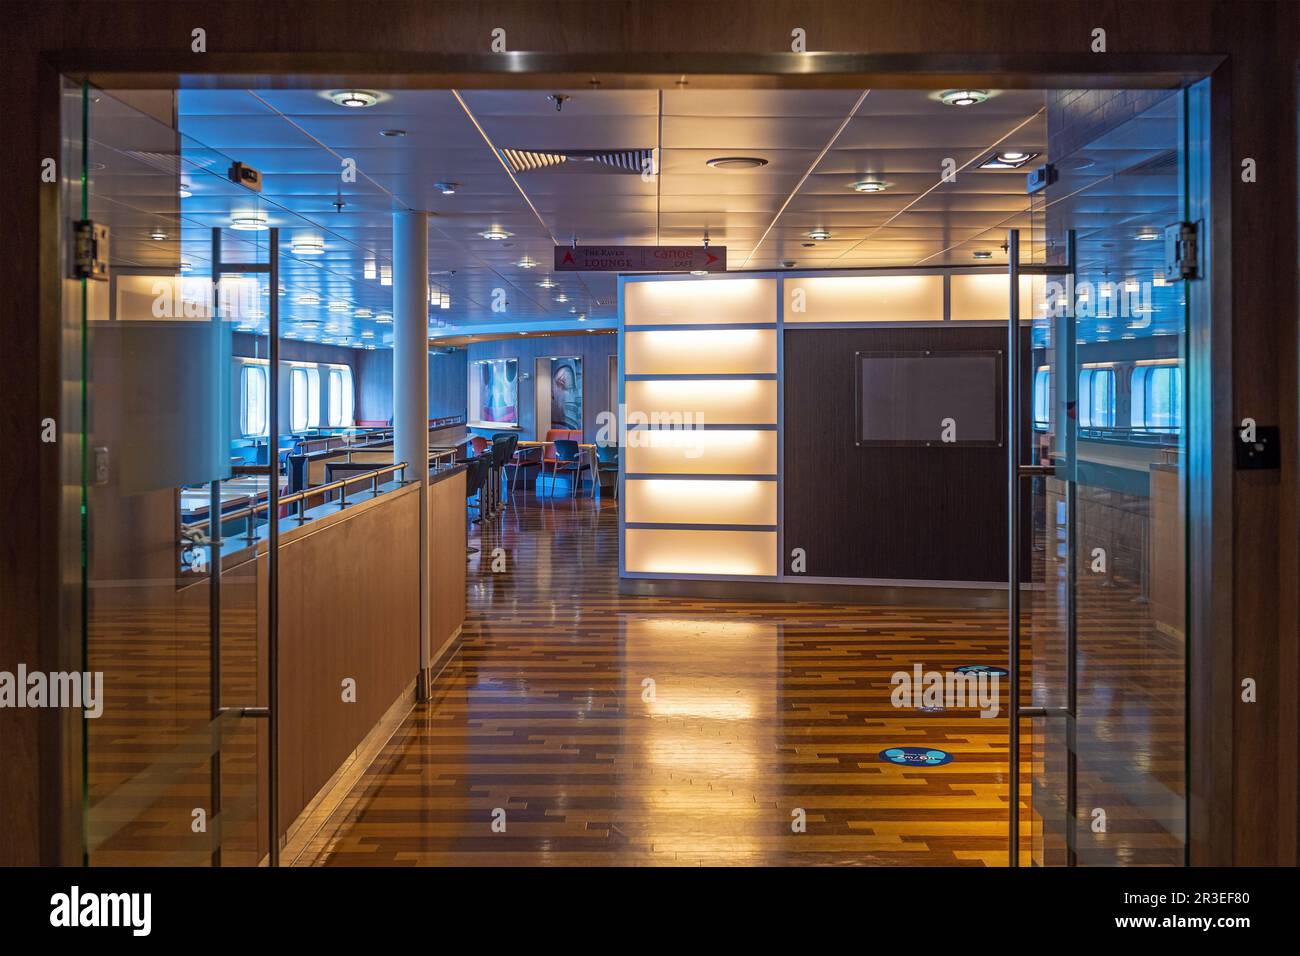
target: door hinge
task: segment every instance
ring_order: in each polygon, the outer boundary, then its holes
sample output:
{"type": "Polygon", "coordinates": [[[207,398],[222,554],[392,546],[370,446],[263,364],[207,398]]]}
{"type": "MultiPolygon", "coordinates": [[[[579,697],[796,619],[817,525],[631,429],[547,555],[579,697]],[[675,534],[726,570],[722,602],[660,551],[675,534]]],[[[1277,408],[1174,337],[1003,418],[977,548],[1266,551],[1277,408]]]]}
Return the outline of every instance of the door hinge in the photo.
{"type": "Polygon", "coordinates": [[[109,277],[109,228],[105,225],[99,225],[90,220],[81,220],[74,223],[74,241],[73,272],[74,278],[86,278],[107,281],[109,277]]]}
{"type": "Polygon", "coordinates": [[[1198,223],[1183,221],[1166,226],[1164,232],[1165,255],[1164,260],[1164,281],[1177,281],[1200,278],[1199,261],[1198,223]]]}

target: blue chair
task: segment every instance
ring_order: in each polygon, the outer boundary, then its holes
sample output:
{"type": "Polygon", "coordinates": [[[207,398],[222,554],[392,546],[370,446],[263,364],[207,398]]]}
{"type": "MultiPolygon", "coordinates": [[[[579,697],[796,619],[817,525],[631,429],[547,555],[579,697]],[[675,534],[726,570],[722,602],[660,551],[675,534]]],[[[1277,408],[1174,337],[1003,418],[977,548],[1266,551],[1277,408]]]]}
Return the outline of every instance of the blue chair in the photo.
{"type": "Polygon", "coordinates": [[[581,476],[584,469],[590,470],[589,464],[583,460],[581,449],[578,442],[571,440],[559,439],[554,442],[554,458],[552,464],[552,479],[550,493],[553,497],[555,480],[559,470],[563,470],[574,473],[573,488],[573,493],[576,497],[581,481],[581,476]]]}
{"type": "Polygon", "coordinates": [[[612,485],[615,498],[617,499],[618,491],[619,454],[617,445],[604,443],[597,443],[596,449],[597,467],[597,476],[603,495],[604,485],[603,477],[611,473],[613,477],[612,485]]]}

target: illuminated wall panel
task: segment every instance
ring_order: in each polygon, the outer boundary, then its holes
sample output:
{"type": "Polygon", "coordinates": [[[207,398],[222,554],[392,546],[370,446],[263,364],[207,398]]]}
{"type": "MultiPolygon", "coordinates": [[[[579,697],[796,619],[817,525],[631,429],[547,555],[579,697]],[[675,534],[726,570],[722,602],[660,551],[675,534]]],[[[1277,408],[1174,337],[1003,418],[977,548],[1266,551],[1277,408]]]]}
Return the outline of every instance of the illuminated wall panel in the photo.
{"type": "Polygon", "coordinates": [[[625,382],[625,401],[628,414],[682,415],[682,422],[692,421],[708,424],[775,424],[777,419],[778,383],[774,380],[651,380],[625,382]]]}
{"type": "Polygon", "coordinates": [[[625,566],[627,571],[635,573],[772,576],[776,574],[776,534],[772,532],[697,530],[671,530],[628,528],[625,533],[625,566]]]}
{"type": "Polygon", "coordinates": [[[631,474],[717,474],[722,475],[777,474],[777,435],[776,431],[707,430],[628,431],[625,452],[625,472],[631,474]]]}
{"type": "Polygon", "coordinates": [[[692,280],[665,282],[628,282],[624,288],[624,309],[625,325],[699,325],[745,323],[774,323],[776,319],[776,280],[756,278],[724,281],[692,280]]]}
{"type": "MultiPolygon", "coordinates": [[[[955,321],[989,321],[1006,322],[1009,317],[1009,278],[1006,273],[996,274],[959,274],[951,276],[951,319],[955,321]]],[[[1046,277],[1022,275],[1020,279],[1021,319],[1026,320],[1046,314],[1046,277]]]]}
{"type": "Polygon", "coordinates": [[[626,480],[621,501],[627,521],[639,523],[719,524],[740,525],[777,525],[777,483],[773,481],[671,480],[626,480]]]}
{"type": "Polygon", "coordinates": [[[777,342],[775,329],[739,329],[733,330],[683,330],[625,332],[624,341],[625,374],[654,374],[669,375],[775,373],[777,368],[777,342]]]}
{"type": "Polygon", "coordinates": [[[784,322],[789,324],[801,323],[943,321],[943,276],[939,274],[908,276],[786,277],[784,284],[784,322]]]}

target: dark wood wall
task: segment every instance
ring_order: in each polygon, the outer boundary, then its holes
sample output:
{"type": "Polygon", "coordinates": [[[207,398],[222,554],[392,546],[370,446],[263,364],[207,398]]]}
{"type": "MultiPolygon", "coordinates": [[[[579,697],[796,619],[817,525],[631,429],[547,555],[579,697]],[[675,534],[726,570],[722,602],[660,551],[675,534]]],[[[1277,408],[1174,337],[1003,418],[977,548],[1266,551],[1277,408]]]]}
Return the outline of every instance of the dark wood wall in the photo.
{"type": "MultiPolygon", "coordinates": [[[[786,549],[804,548],[809,576],[996,583],[1007,579],[1007,452],[1005,446],[886,446],[857,444],[857,351],[1002,351],[1005,362],[1006,332],[993,327],[786,330],[784,334],[784,524],[786,549]]],[[[1028,580],[1028,510],[1022,514],[1024,580],[1028,580]]],[[[1029,362],[1028,334],[1022,340],[1022,361],[1029,362]]],[[[1028,415],[1024,417],[1021,441],[1028,441],[1028,415]]],[[[1028,411],[1028,377],[1021,406],[1028,411]]]]}
{"type": "MultiPolygon", "coordinates": [[[[573,0],[564,3],[529,0],[392,0],[360,27],[356,3],[320,0],[306,18],[295,0],[239,0],[198,6],[161,0],[46,0],[40,3],[3,1],[0,77],[5,89],[27,92],[6,105],[0,159],[9,172],[0,225],[11,239],[0,262],[0,342],[6,401],[0,405],[0,621],[0,668],[64,661],[59,553],[62,543],[61,447],[39,442],[40,421],[60,414],[64,341],[51,291],[59,284],[57,237],[36,224],[58,215],[58,185],[40,182],[41,159],[60,155],[57,70],[98,67],[181,73],[243,70],[269,80],[297,70],[396,72],[433,54],[487,54],[493,28],[505,28],[510,49],[581,55],[608,70],[628,70],[639,53],[657,55],[657,68],[678,75],[680,54],[728,55],[788,52],[793,27],[806,29],[809,50],[865,54],[986,55],[999,58],[976,69],[948,60],[933,69],[986,80],[1022,54],[1044,71],[1144,69],[1145,53],[1224,54],[1229,59],[1216,71],[1222,137],[1212,161],[1218,200],[1213,227],[1216,254],[1231,268],[1231,280],[1215,291],[1222,390],[1214,397],[1223,425],[1246,416],[1281,425],[1284,437],[1280,472],[1231,472],[1229,442],[1213,452],[1212,469],[1223,486],[1214,533],[1223,588],[1207,653],[1223,664],[1212,702],[1224,712],[1213,728],[1206,769],[1195,769],[1194,859],[1242,863],[1297,863],[1297,686],[1300,682],[1300,420],[1298,416],[1296,78],[1300,18],[1290,0],[1050,0],[825,0],[814,5],[793,0],[573,0]],[[1261,682],[1260,702],[1245,706],[1227,692],[1247,675],[1261,682]],[[1241,183],[1238,164],[1247,157],[1257,160],[1257,182],[1241,183]],[[1092,30],[1107,29],[1109,53],[1090,54],[1092,30]],[[208,53],[191,53],[191,30],[207,30],[208,53]]],[[[59,736],[80,731],[62,716],[26,710],[0,712],[0,799],[11,825],[0,828],[0,863],[78,859],[77,832],[58,819],[76,744],[59,736]]],[[[497,86],[529,85],[535,78],[503,71],[497,86]]],[[[585,85],[586,69],[570,80],[585,85]]]]}

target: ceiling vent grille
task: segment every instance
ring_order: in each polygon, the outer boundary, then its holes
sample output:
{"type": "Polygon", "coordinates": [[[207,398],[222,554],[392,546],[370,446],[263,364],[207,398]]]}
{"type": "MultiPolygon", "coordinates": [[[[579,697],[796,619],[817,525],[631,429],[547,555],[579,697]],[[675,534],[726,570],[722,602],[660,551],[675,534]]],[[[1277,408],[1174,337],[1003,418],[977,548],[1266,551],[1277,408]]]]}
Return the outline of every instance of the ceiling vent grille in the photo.
{"type": "Polygon", "coordinates": [[[212,165],[215,160],[211,157],[188,154],[183,157],[177,153],[135,150],[121,150],[122,153],[136,161],[154,168],[170,175],[179,175],[187,171],[186,167],[196,166],[205,168],[212,165]]]}
{"type": "Polygon", "coordinates": [[[535,150],[503,148],[499,152],[514,173],[547,171],[628,174],[639,174],[652,163],[653,148],[613,150],[535,150]]]}
{"type": "Polygon", "coordinates": [[[1139,176],[1162,175],[1178,171],[1178,155],[1177,150],[1170,149],[1138,162],[1119,171],[1117,175],[1135,175],[1139,176]]]}

